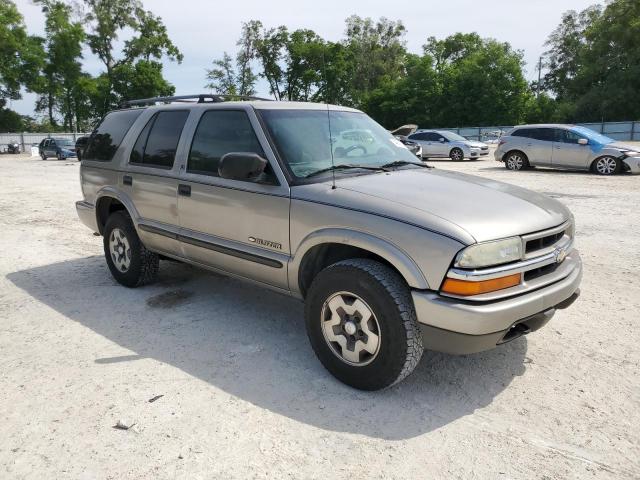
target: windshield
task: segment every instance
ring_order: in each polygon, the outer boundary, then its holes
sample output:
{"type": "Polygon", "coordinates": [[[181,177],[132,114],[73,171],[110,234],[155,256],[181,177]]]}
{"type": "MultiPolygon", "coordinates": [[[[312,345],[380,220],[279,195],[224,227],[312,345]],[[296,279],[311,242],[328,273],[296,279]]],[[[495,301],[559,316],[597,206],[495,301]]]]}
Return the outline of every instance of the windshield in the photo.
{"type": "Polygon", "coordinates": [[[575,132],[586,137],[588,139],[600,144],[608,144],[616,141],[612,139],[596,132],[595,131],[585,127],[578,126],[571,129],[575,132]]]}
{"type": "Polygon", "coordinates": [[[57,145],[62,146],[74,146],[75,144],[72,140],[68,139],[55,139],[57,145]]]}
{"type": "MultiPolygon", "coordinates": [[[[280,155],[294,176],[299,179],[311,176],[316,172],[330,168],[335,165],[361,166],[371,168],[379,167],[397,161],[415,162],[416,158],[400,141],[364,113],[320,110],[299,110],[260,110],[261,115],[280,155]]],[[[344,175],[356,173],[371,173],[371,170],[348,169],[334,170],[336,175],[344,175]]],[[[331,170],[318,175],[318,179],[325,175],[332,175],[331,170]]]]}
{"type": "Polygon", "coordinates": [[[460,135],[453,132],[447,131],[443,131],[445,132],[437,132],[439,133],[446,137],[449,141],[466,141],[468,140],[464,137],[460,135]]]}

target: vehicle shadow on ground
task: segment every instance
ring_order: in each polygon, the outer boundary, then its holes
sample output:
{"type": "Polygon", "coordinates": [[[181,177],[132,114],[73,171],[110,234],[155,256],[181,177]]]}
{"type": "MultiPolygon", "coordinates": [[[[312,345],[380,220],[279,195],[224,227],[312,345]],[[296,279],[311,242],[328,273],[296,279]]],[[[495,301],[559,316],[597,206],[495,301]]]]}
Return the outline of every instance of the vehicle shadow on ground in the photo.
{"type": "Polygon", "coordinates": [[[381,392],[360,392],[341,384],[326,372],[314,355],[305,334],[302,302],[240,281],[209,273],[175,262],[161,262],[159,283],[138,289],[129,289],[115,284],[101,255],[42,266],[9,274],[8,279],[37,300],[130,351],[126,356],[92,359],[98,368],[125,368],[138,358],[152,358],[171,365],[257,406],[318,428],[394,440],[410,438],[438,428],[488,405],[514,378],[524,373],[527,342],[522,338],[491,351],[469,356],[455,356],[426,352],[414,374],[397,386],[381,392]]]}

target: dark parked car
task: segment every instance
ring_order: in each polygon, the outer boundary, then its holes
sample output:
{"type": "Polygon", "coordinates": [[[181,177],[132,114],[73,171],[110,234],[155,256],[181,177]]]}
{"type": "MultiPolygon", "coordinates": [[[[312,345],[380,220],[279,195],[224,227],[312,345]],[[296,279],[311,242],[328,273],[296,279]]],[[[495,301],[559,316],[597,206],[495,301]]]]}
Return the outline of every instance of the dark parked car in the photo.
{"type": "Polygon", "coordinates": [[[43,160],[49,157],[55,157],[59,160],[76,157],[75,145],[73,140],[64,138],[48,138],[41,141],[39,145],[39,153],[43,160]]]}
{"type": "Polygon", "coordinates": [[[77,156],[78,160],[81,160],[87,145],[89,138],[89,136],[82,136],[77,139],[75,145],[75,149],[77,156]]]}

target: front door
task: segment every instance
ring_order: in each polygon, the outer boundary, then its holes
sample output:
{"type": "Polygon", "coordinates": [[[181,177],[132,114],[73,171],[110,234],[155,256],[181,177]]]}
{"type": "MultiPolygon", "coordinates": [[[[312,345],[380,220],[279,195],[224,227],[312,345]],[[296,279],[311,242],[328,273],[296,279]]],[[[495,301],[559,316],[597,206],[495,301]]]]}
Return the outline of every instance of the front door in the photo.
{"type": "Polygon", "coordinates": [[[584,137],[570,130],[562,129],[559,128],[555,130],[555,140],[553,149],[552,166],[557,167],[580,169],[588,168],[589,152],[589,147],[578,143],[579,139],[584,137]]]}
{"type": "Polygon", "coordinates": [[[191,260],[226,272],[256,280],[283,289],[288,289],[287,274],[287,262],[290,255],[289,238],[289,219],[290,197],[289,188],[273,156],[264,152],[270,150],[253,111],[240,109],[218,108],[204,111],[195,129],[185,167],[182,172],[178,189],[178,207],[181,230],[180,237],[184,256],[191,260]],[[229,152],[254,152],[268,159],[269,164],[262,178],[255,182],[225,179],[218,177],[218,168],[221,157],[229,152]]]}
{"type": "Polygon", "coordinates": [[[45,152],[48,157],[55,157],[57,154],[57,145],[55,140],[51,139],[48,144],[45,145],[45,152]]]}

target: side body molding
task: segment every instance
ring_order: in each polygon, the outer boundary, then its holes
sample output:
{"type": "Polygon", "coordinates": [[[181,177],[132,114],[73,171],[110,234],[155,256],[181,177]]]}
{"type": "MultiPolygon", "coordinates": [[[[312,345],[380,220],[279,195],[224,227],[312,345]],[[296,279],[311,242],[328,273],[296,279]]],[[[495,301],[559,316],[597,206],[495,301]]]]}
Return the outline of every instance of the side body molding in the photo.
{"type": "Polygon", "coordinates": [[[399,247],[388,241],[370,234],[346,228],[326,228],[311,233],[302,240],[290,260],[288,270],[289,286],[293,295],[302,297],[299,281],[299,271],[305,255],[315,246],[327,243],[335,243],[357,247],[371,252],[384,258],[398,270],[411,288],[422,289],[429,289],[428,283],[421,270],[408,254],[399,247]]]}

